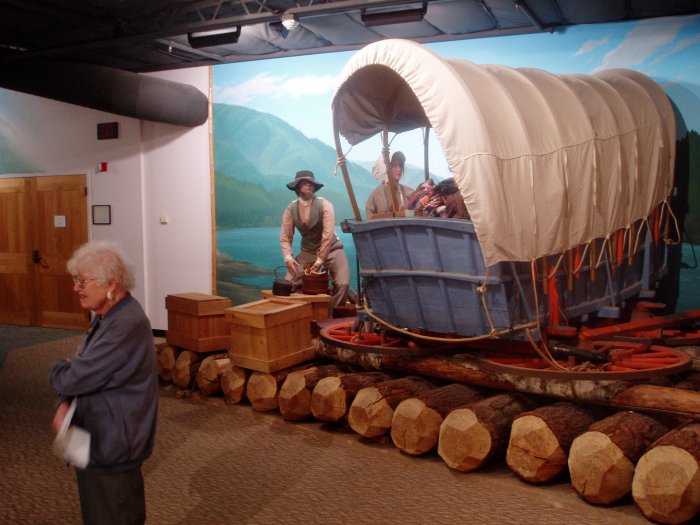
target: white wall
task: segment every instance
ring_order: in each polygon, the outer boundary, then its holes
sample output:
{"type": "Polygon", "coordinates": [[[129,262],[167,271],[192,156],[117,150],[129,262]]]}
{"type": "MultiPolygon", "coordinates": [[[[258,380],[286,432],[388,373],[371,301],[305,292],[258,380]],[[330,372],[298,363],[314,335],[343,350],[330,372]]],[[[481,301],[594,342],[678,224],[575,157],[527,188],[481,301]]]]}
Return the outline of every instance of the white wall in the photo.
{"type": "MultiPolygon", "coordinates": [[[[92,204],[110,204],[112,214],[112,225],[89,225],[90,240],[111,239],[121,244],[133,264],[137,282],[134,295],[144,307],[155,329],[167,329],[167,313],[163,300],[169,293],[190,292],[212,293],[212,239],[210,166],[209,121],[195,129],[137,120],[7,90],[0,89],[0,127],[15,151],[34,166],[34,173],[4,174],[0,177],[86,174],[88,182],[88,218],[92,204]],[[96,123],[119,122],[119,139],[96,140],[96,123]],[[108,171],[101,174],[96,167],[103,161],[108,162],[108,171]],[[168,224],[160,225],[160,215],[168,215],[168,224]]],[[[154,76],[193,85],[209,95],[209,67],[203,67],[160,73],[154,76]]]]}
{"type": "MultiPolygon", "coordinates": [[[[212,293],[212,254],[214,225],[212,224],[211,205],[214,190],[211,186],[210,171],[214,159],[210,159],[209,136],[209,121],[199,127],[190,129],[172,125],[142,121],[143,186],[144,202],[145,263],[146,281],[150,284],[145,303],[154,328],[167,329],[167,314],[164,304],[165,296],[174,293],[193,292],[212,293]],[[168,224],[160,224],[160,216],[167,216],[168,224]]],[[[209,67],[163,72],[153,76],[193,85],[203,92],[209,95],[209,67]]]]}

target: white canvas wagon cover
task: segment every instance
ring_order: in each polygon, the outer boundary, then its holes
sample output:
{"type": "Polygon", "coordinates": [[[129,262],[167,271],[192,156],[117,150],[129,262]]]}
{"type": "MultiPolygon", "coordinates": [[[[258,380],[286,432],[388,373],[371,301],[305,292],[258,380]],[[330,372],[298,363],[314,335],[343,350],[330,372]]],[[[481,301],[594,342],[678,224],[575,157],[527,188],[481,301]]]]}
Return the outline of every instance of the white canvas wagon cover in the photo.
{"type": "Polygon", "coordinates": [[[425,126],[432,126],[469,212],[487,265],[502,261],[531,261],[542,256],[555,254],[610,234],[648,216],[655,207],[666,200],[672,191],[676,129],[673,108],[661,88],[652,79],[634,70],[614,69],[592,74],[553,74],[537,69],[475,64],[462,59],[442,58],[418,43],[402,40],[385,40],[365,47],[347,62],[333,100],[334,125],[339,133],[352,145],[378,134],[384,128],[398,133],[425,126]]]}

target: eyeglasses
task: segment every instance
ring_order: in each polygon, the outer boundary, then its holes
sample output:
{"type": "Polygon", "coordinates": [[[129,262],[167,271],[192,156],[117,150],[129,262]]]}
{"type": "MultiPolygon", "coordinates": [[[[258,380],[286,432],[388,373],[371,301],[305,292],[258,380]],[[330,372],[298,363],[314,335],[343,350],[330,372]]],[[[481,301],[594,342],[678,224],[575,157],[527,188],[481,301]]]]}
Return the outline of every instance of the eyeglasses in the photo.
{"type": "Polygon", "coordinates": [[[84,289],[85,286],[87,282],[98,280],[95,278],[91,278],[83,279],[77,276],[72,276],[73,281],[75,285],[79,287],[80,289],[84,289]]]}

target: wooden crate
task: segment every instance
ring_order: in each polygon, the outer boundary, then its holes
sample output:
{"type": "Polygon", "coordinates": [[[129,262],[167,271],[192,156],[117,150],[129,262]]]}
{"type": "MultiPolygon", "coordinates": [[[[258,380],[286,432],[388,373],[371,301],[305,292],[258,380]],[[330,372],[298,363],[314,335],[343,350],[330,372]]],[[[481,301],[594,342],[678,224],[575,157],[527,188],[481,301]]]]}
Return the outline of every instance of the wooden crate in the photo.
{"type": "Polygon", "coordinates": [[[227,350],[229,343],[229,334],[224,311],[231,306],[231,302],[228,298],[200,293],[183,293],[168,295],[165,300],[165,304],[168,311],[168,329],[166,335],[166,341],[170,344],[197,352],[207,352],[217,350],[227,350]]]}
{"type": "Polygon", "coordinates": [[[311,341],[312,304],[305,302],[295,302],[274,297],[228,308],[225,313],[230,335],[229,356],[234,364],[241,367],[263,372],[273,372],[313,358],[314,352],[311,341]]]}
{"type": "Polygon", "coordinates": [[[330,294],[321,294],[311,295],[300,293],[293,293],[288,296],[278,296],[273,294],[271,290],[262,290],[261,293],[263,299],[267,299],[272,298],[289,302],[304,302],[312,304],[312,319],[320,322],[328,319],[328,311],[331,298],[330,294]]]}

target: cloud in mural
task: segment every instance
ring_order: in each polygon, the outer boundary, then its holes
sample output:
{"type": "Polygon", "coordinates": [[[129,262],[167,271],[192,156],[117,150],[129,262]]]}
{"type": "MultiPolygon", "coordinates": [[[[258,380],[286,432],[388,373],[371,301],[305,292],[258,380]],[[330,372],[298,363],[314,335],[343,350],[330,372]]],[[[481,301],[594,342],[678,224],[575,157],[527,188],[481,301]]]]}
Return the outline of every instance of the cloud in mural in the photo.
{"type": "Polygon", "coordinates": [[[606,54],[598,70],[613,68],[632,68],[641,64],[656,52],[673,43],[680,31],[690,21],[687,17],[674,20],[665,19],[661,20],[646,20],[638,23],[627,33],[619,46],[606,54]]]}
{"type": "Polygon", "coordinates": [[[580,47],[575,54],[575,56],[583,55],[590,52],[596,48],[606,44],[609,40],[609,36],[604,36],[606,37],[596,40],[589,40],[583,43],[580,47]]]}
{"type": "Polygon", "coordinates": [[[654,65],[661,62],[668,57],[673,54],[682,51],[687,48],[693,45],[700,43],[700,34],[684,39],[678,42],[675,47],[668,52],[661,55],[656,58],[652,61],[650,65],[654,65]]]}
{"type": "Polygon", "coordinates": [[[331,92],[335,89],[338,80],[336,76],[330,75],[321,76],[317,75],[306,75],[291,77],[284,75],[275,75],[267,72],[263,72],[240,84],[233,86],[216,88],[213,99],[217,102],[240,105],[244,105],[256,99],[261,98],[285,99],[311,96],[313,97],[331,92]]]}

